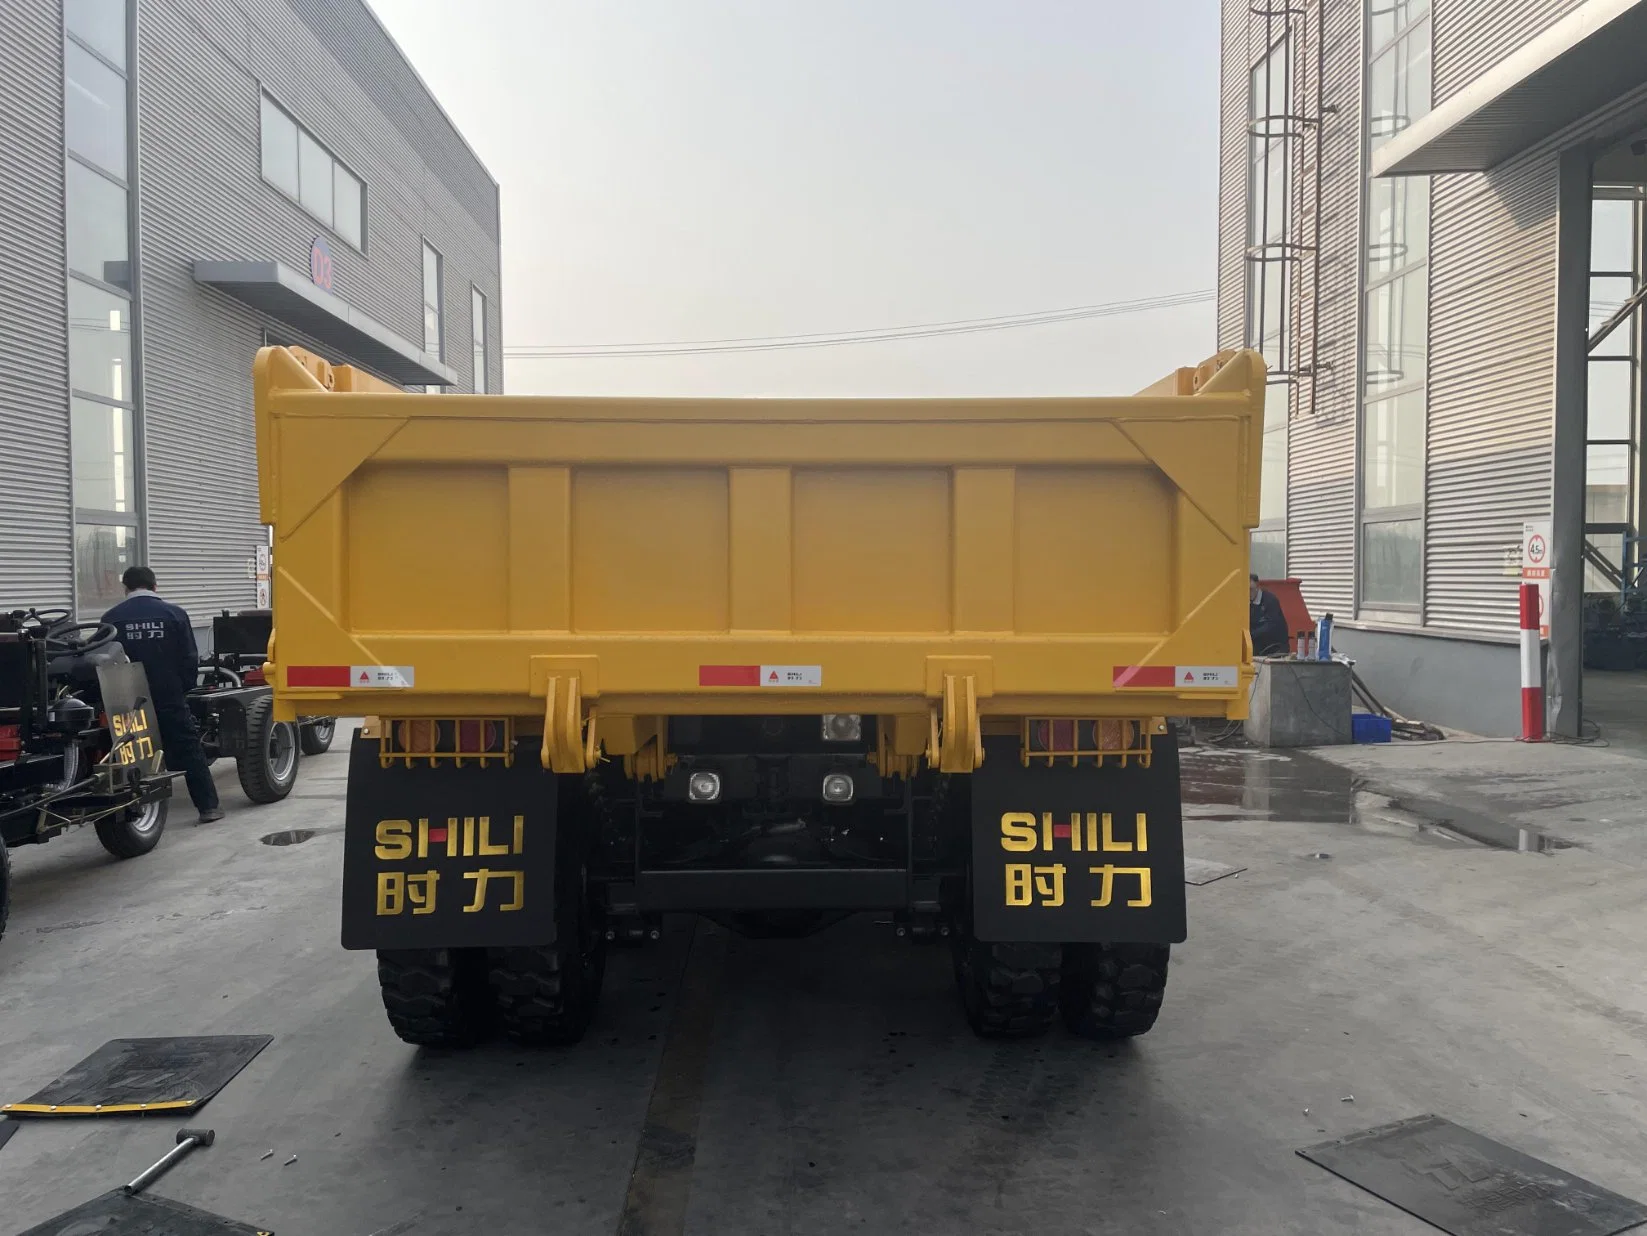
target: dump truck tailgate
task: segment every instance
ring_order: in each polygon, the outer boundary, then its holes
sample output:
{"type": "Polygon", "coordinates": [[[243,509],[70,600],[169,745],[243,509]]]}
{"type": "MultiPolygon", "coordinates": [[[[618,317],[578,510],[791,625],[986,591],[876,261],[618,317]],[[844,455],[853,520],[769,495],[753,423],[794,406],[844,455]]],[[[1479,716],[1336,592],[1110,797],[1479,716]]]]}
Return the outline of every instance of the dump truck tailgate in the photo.
{"type": "Polygon", "coordinates": [[[413,395],[274,347],[255,363],[262,518],[274,528],[275,687],[283,713],[388,712],[405,716],[541,716],[553,680],[573,674],[604,712],[641,714],[923,709],[958,670],[974,680],[980,714],[1244,716],[1250,656],[1246,634],[1247,531],[1256,521],[1264,369],[1254,353],[1227,354],[1132,397],[959,400],[671,400],[413,395]]]}

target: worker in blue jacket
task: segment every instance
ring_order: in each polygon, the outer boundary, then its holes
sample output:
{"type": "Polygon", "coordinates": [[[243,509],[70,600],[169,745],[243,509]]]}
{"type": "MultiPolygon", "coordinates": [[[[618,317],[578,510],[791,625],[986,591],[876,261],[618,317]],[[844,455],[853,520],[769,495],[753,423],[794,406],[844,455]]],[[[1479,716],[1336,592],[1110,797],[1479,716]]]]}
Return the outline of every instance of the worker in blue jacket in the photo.
{"type": "Polygon", "coordinates": [[[1256,573],[1249,576],[1250,632],[1255,655],[1285,655],[1290,649],[1286,621],[1277,596],[1261,587],[1256,573]]]}
{"type": "Polygon", "coordinates": [[[203,824],[223,819],[215,786],[186,697],[198,680],[199,656],[188,613],[158,596],[155,572],[144,566],[128,567],[121,579],[128,595],[103,616],[103,621],[116,627],[128,658],[144,666],[168,768],[184,773],[186,787],[203,824]]]}

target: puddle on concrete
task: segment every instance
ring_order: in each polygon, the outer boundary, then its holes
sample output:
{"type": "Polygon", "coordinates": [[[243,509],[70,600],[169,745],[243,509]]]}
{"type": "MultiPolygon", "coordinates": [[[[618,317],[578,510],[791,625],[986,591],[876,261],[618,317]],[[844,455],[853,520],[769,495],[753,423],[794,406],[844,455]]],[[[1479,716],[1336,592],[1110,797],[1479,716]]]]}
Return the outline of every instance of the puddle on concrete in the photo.
{"type": "Polygon", "coordinates": [[[1184,817],[1222,822],[1246,819],[1273,819],[1312,823],[1354,824],[1355,780],[1346,769],[1308,756],[1278,757],[1274,753],[1198,748],[1182,752],[1184,817]]]}
{"type": "Polygon", "coordinates": [[[303,829],[296,829],[277,832],[263,836],[259,839],[262,844],[273,846],[286,846],[299,844],[312,838],[317,834],[317,830],[303,829]]]}
{"type": "Polygon", "coordinates": [[[1571,847],[1571,843],[1541,831],[1480,815],[1448,804],[1394,798],[1370,790],[1345,768],[1303,753],[1292,754],[1202,747],[1182,751],[1184,817],[1188,820],[1235,821],[1248,819],[1350,825],[1379,834],[1405,836],[1433,844],[1481,844],[1500,849],[1545,854],[1571,847]]]}

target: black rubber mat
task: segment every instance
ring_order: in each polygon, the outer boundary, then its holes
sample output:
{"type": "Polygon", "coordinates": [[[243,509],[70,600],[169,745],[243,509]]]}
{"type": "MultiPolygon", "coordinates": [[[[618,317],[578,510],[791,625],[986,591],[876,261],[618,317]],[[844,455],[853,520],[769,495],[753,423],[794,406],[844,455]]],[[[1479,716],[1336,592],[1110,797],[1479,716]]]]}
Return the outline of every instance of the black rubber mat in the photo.
{"type": "Polygon", "coordinates": [[[148,1194],[128,1195],[121,1189],[115,1189],[71,1210],[28,1229],[17,1236],[85,1236],[94,1232],[99,1236],[273,1236],[273,1232],[207,1212],[176,1201],[148,1194]]]}
{"type": "Polygon", "coordinates": [[[0,1105],[0,1111],[15,1117],[83,1116],[158,1113],[181,1115],[197,1109],[214,1095],[272,1041],[270,1036],[255,1035],[112,1040],[25,1101],[0,1105]]]}
{"type": "Polygon", "coordinates": [[[1426,1114],[1297,1151],[1300,1155],[1453,1236],[1611,1236],[1647,1222],[1647,1207],[1434,1115],[1426,1114]]]}

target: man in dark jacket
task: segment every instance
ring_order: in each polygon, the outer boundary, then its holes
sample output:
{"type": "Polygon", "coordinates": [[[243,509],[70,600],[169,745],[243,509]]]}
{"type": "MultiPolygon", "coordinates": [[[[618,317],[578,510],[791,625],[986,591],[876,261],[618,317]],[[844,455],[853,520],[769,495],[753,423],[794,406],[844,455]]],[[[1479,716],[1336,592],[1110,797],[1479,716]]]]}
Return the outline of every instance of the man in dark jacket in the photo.
{"type": "Polygon", "coordinates": [[[202,824],[222,819],[218,796],[185,695],[198,681],[199,661],[192,625],[186,612],[158,596],[156,576],[150,568],[134,566],[125,571],[121,579],[128,596],[103,616],[103,621],[117,627],[128,658],[144,666],[168,768],[183,772],[188,791],[202,824]]]}
{"type": "Polygon", "coordinates": [[[1249,600],[1250,604],[1249,619],[1251,637],[1255,655],[1283,655],[1287,653],[1289,640],[1285,619],[1278,599],[1271,593],[1261,588],[1256,573],[1249,576],[1250,587],[1249,600]]]}

